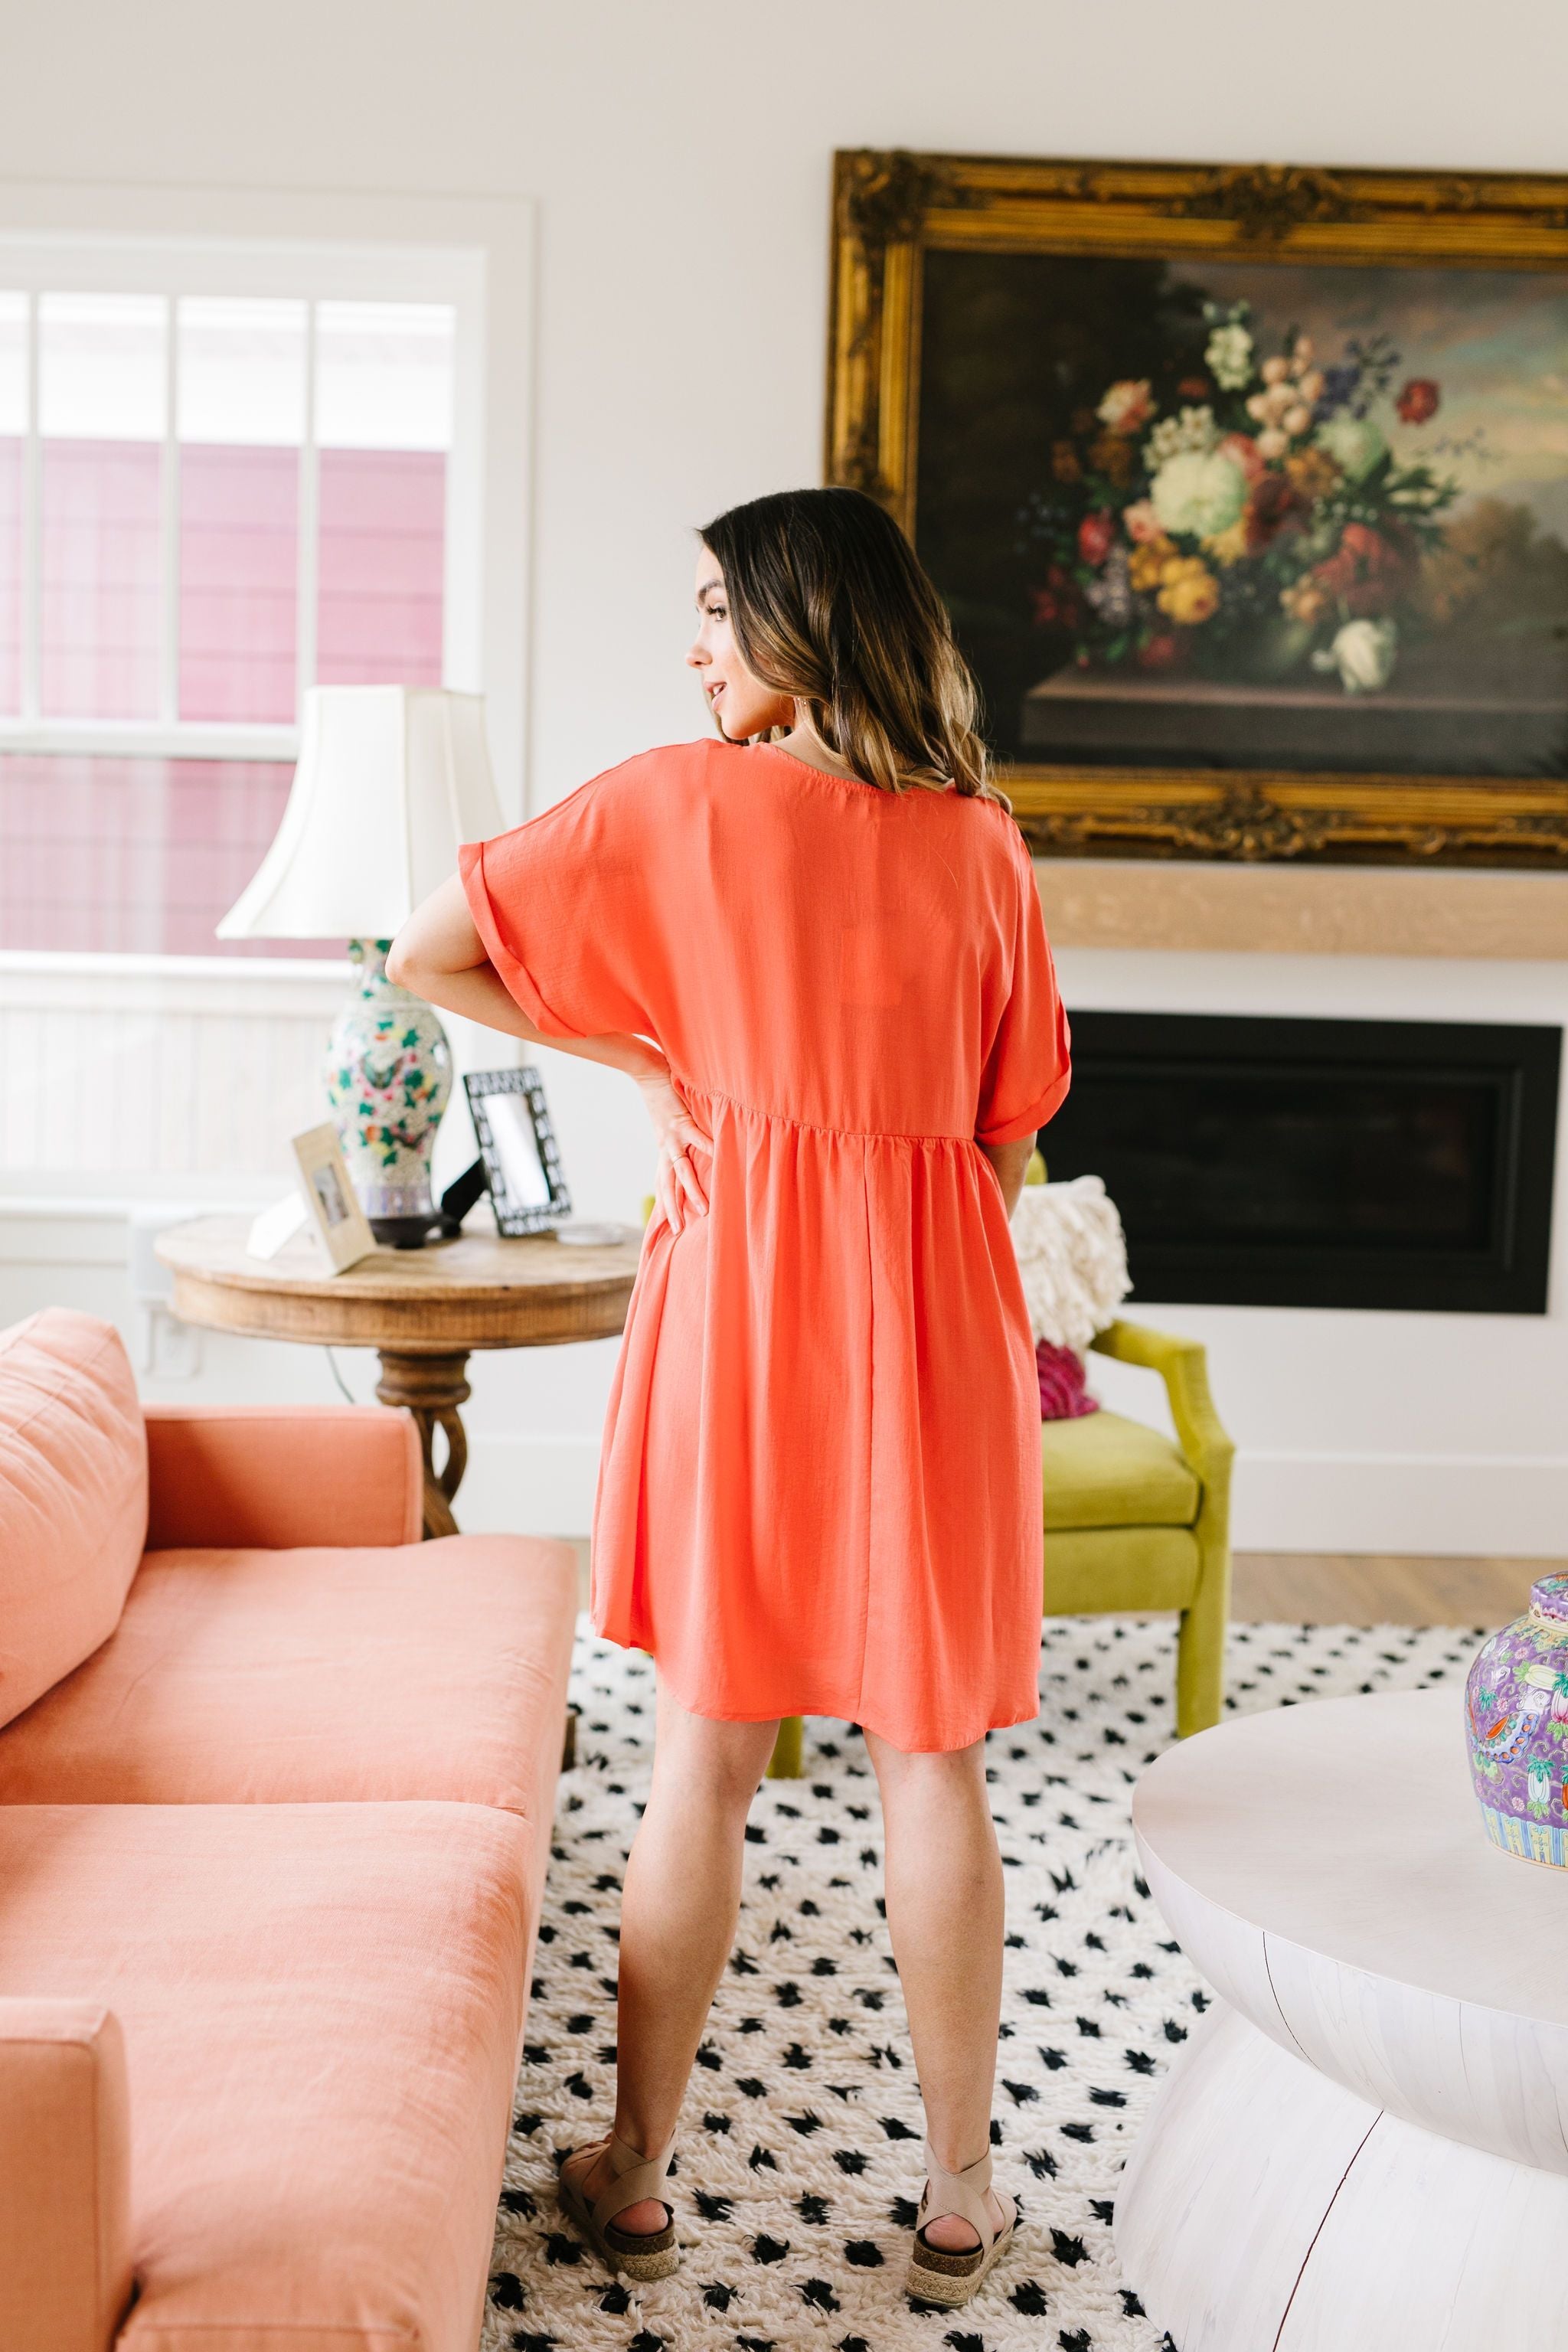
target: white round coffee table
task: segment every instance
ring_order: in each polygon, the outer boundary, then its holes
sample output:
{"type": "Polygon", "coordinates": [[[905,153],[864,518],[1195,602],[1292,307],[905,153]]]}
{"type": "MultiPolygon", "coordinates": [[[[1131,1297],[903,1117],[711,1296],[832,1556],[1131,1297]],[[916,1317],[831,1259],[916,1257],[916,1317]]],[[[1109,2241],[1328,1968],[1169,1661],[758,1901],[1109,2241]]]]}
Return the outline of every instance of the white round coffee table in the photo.
{"type": "Polygon", "coordinates": [[[1468,1780],[1461,1689],[1320,1701],[1234,1720],[1171,1749],[1139,1781],[1133,1819],[1146,1881],[1174,1935],[1221,1997],[1156,2095],[1117,2199],[1116,2244],[1128,2282],[1182,2352],[1478,2352],[1568,2347],[1568,1874],[1510,1856],[1487,1843],[1468,1780]]]}

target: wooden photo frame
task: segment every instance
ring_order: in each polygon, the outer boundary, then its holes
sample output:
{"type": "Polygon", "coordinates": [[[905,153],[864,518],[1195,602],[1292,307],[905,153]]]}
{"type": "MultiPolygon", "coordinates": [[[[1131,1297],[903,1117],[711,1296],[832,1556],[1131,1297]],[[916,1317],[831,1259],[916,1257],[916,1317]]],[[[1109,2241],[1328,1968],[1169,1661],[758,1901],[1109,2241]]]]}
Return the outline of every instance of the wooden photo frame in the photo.
{"type": "Polygon", "coordinates": [[[520,1237],[548,1231],[572,1213],[570,1199],[539,1073],[532,1066],[465,1074],[464,1086],[489,1185],[498,1230],[504,1237],[520,1237]]]}
{"type": "Polygon", "coordinates": [[[1002,159],[858,151],[836,157],[826,478],[873,494],[906,530],[944,598],[983,690],[988,733],[1020,824],[1041,854],[1568,866],[1568,177],[1002,159]]]}
{"type": "Polygon", "coordinates": [[[343,1273],[376,1250],[375,1237],[353,1188],[334,1126],[325,1123],[293,1137],[292,1147],[300,1174],[302,1195],[312,1225],[333,1273],[343,1273]]]}

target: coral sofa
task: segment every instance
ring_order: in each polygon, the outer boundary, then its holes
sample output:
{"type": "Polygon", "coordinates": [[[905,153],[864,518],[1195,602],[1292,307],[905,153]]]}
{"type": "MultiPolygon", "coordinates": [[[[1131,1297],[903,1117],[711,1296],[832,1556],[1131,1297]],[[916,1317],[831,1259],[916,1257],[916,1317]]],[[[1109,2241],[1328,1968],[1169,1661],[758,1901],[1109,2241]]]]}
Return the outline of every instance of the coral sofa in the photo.
{"type": "Polygon", "coordinates": [[[419,1542],[421,1466],[414,1424],[395,1412],[142,1409],[118,1334],[89,1317],[51,1309],[0,1337],[0,2346],[27,2352],[471,2352],[477,2345],[562,1744],[576,1580],[565,1546],[496,1537],[419,1542]]]}

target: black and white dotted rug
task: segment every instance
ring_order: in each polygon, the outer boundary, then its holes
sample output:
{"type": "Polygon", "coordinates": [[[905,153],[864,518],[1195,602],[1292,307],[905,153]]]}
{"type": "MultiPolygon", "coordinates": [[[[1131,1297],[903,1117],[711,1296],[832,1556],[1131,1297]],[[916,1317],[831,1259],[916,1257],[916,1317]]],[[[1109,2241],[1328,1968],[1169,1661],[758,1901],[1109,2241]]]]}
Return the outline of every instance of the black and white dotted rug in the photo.
{"type": "MultiPolygon", "coordinates": [[[[877,1785],[858,1733],[839,1722],[811,1721],[802,1780],[765,1782],[752,1810],[739,1937],[693,2073],[671,2185],[683,2259],[675,2277],[639,2291],[611,2279],[558,2214],[552,2192],[558,2157],[608,2128],[612,2118],[616,1930],[621,1874],[647,1783],[655,1717],[653,1665],[580,1631],[573,1695],[581,1710],[578,1766],[563,1776],[482,2342],[485,2352],[783,2352],[798,2346],[848,2352],[1159,2352],[1164,2339],[1120,2276],[1110,2232],[1119,2174],[1153,2085],[1209,1999],[1137,1877],[1128,1819],[1132,1780],[1173,1737],[1173,1620],[1047,1620],[1039,1720],[988,1739],[988,1771],[1007,1886],[1008,1952],[993,2129],[997,2186],[1021,2200],[1016,2243],[973,2304],[956,2314],[909,2305],[901,2292],[910,2229],[921,2183],[922,2115],[879,1896],[881,1852],[877,1785]]],[[[1479,1632],[1256,1625],[1232,1628],[1229,1705],[1238,1710],[1463,1678],[1479,1632]]]]}

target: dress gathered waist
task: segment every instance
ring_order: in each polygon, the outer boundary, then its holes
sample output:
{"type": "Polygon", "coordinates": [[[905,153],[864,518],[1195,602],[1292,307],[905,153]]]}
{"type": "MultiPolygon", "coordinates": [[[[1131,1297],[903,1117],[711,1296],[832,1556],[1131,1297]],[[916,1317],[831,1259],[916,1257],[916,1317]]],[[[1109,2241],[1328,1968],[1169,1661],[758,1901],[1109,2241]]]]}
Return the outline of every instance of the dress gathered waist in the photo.
{"type": "Polygon", "coordinates": [[[748,1118],[808,1133],[816,1133],[847,1140],[895,1142],[914,1145],[977,1145],[975,1136],[956,1130],[913,1130],[854,1126],[841,1121],[812,1120],[745,1101],[723,1088],[710,1086],[671,1065],[671,1075],[682,1096],[698,1096],[708,1101],[721,1103],[748,1118]]]}

